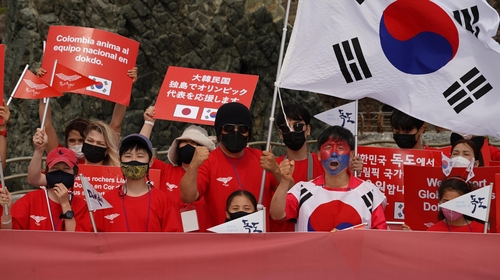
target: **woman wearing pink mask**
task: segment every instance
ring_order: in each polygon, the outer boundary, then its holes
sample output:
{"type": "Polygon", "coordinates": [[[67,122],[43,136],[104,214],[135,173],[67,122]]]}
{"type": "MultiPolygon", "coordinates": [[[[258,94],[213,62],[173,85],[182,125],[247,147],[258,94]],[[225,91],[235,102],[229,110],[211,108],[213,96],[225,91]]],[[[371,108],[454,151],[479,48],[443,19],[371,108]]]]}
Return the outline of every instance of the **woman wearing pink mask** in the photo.
{"type": "MultiPolygon", "coordinates": [[[[439,222],[427,229],[427,231],[437,231],[460,232],[478,232],[480,233],[484,232],[484,224],[481,223],[469,217],[454,211],[442,208],[439,208],[439,212],[438,216],[439,222]]],[[[439,203],[441,204],[456,198],[470,192],[472,189],[472,185],[459,177],[452,177],[444,180],[441,184],[438,191],[439,199],[439,203]]]]}

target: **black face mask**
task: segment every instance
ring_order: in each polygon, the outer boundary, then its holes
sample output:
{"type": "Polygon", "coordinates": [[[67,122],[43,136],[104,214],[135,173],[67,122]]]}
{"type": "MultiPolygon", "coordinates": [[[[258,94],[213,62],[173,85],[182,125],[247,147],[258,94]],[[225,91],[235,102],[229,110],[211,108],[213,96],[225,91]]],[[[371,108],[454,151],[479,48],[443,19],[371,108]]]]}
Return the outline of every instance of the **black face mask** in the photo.
{"type": "Polygon", "coordinates": [[[50,172],[46,173],[47,187],[50,188],[54,188],[55,184],[61,183],[65,185],[67,189],[72,188],[73,188],[74,184],[74,175],[60,170],[50,172]]]}
{"type": "Polygon", "coordinates": [[[180,166],[183,164],[181,163],[190,164],[195,152],[195,147],[189,144],[188,144],[181,148],[177,148],[177,164],[180,166]]]}
{"type": "Polygon", "coordinates": [[[286,134],[282,134],[283,138],[283,141],[287,148],[292,149],[290,150],[296,151],[300,150],[306,141],[305,133],[306,132],[303,131],[299,132],[290,132],[286,134]]]}
{"type": "Polygon", "coordinates": [[[221,142],[228,151],[232,153],[237,153],[242,151],[247,145],[248,137],[241,134],[241,133],[234,131],[236,132],[221,135],[221,142]]]}
{"type": "Polygon", "coordinates": [[[399,148],[408,149],[408,148],[412,148],[416,145],[417,141],[416,138],[416,134],[393,134],[393,138],[399,148]]]}
{"type": "Polygon", "coordinates": [[[243,211],[239,211],[234,213],[229,213],[230,218],[228,219],[230,220],[234,220],[245,216],[251,214],[243,211]]]}
{"type": "Polygon", "coordinates": [[[84,155],[85,159],[92,163],[98,163],[104,160],[106,156],[106,154],[107,148],[105,148],[89,144],[85,142],[84,141],[82,148],[82,152],[84,155]]]}

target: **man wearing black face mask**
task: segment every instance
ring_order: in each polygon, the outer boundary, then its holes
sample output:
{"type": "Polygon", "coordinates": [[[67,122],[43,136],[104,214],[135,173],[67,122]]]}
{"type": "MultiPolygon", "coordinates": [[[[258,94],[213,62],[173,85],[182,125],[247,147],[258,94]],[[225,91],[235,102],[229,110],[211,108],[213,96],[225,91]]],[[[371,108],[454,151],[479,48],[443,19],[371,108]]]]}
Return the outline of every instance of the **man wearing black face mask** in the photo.
{"type": "MultiPolygon", "coordinates": [[[[205,229],[204,223],[206,219],[206,212],[207,214],[206,204],[204,199],[188,204],[184,203],[181,199],[179,186],[181,180],[190,164],[197,146],[204,146],[210,151],[215,149],[214,141],[209,137],[206,130],[199,126],[191,125],[184,130],[181,136],[176,138],[171,145],[168,151],[168,158],[171,164],[162,161],[156,158],[153,159],[153,163],[150,169],[158,169],[161,171],[160,176],[160,184],[158,188],[166,193],[178,208],[182,212],[195,211],[199,229],[205,229]]],[[[154,107],[150,106],[144,113],[145,123],[140,133],[149,138],[156,120],[152,117],[154,114],[154,107]]]]}
{"type": "Polygon", "coordinates": [[[390,121],[393,132],[393,138],[399,148],[408,149],[424,149],[421,137],[425,130],[425,122],[408,115],[394,108],[390,121]]]}
{"type": "MultiPolygon", "coordinates": [[[[43,189],[28,193],[16,202],[12,207],[12,229],[71,231],[91,231],[90,219],[85,201],[81,198],[71,196],[71,190],[73,189],[74,179],[78,172],[78,162],[75,153],[69,149],[60,147],[53,150],[47,155],[46,178],[48,183],[45,190],[43,189]]],[[[41,155],[46,146],[35,143],[35,153],[33,157],[41,166],[41,155]],[[41,150],[40,157],[36,152],[41,150]]]]}
{"type": "MultiPolygon", "coordinates": [[[[191,163],[180,183],[182,200],[188,204],[203,197],[208,206],[207,228],[224,223],[226,218],[225,204],[229,195],[236,190],[245,190],[251,192],[255,197],[259,197],[260,190],[262,169],[260,163],[263,152],[257,149],[249,148],[247,144],[251,137],[253,124],[250,112],[244,105],[236,102],[225,104],[220,107],[217,113],[215,121],[215,130],[220,144],[212,153],[205,147],[197,146],[191,163]]],[[[266,180],[262,204],[269,208],[271,183],[269,175],[266,180]]]]}

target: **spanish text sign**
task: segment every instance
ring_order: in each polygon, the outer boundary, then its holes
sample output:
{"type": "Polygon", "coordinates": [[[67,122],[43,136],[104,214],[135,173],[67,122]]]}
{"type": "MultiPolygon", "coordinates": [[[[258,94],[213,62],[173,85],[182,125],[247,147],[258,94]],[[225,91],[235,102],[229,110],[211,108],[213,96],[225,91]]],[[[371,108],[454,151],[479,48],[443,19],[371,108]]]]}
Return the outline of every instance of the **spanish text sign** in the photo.
{"type": "Polygon", "coordinates": [[[127,75],[127,71],[131,69],[135,66],[139,47],[139,42],[127,38],[113,33],[97,29],[80,27],[66,26],[51,26],[49,29],[42,67],[48,72],[42,77],[46,83],[50,83],[52,73],[55,60],[67,67],[100,83],[75,92],[107,100],[128,106],[130,99],[132,84],[132,79],[127,75]]]}
{"type": "MultiPolygon", "coordinates": [[[[83,175],[89,182],[93,186],[95,190],[99,192],[103,195],[106,191],[112,190],[126,184],[120,167],[114,166],[109,166],[87,165],[83,164],[79,166],[79,173],[83,175]]],[[[79,196],[85,199],[81,180],[79,176],[76,176],[74,184],[74,195],[79,196]]],[[[150,169],[149,172],[149,176],[153,185],[154,186],[160,184],[160,170],[150,169]]]]}
{"type": "Polygon", "coordinates": [[[158,96],[155,107],[155,113],[154,118],[175,121],[209,125],[214,125],[216,113],[219,107],[226,103],[235,102],[239,102],[250,108],[251,103],[259,76],[186,68],[170,66],[168,69],[158,96]]]}
{"type": "Polygon", "coordinates": [[[403,165],[432,166],[441,166],[442,155],[441,157],[441,151],[407,149],[372,147],[360,146],[358,149],[358,155],[363,159],[363,169],[358,178],[371,182],[377,186],[385,195],[388,203],[385,210],[386,221],[403,221],[405,218],[404,212],[405,206],[404,202],[403,165]]]}
{"type": "MultiPolygon", "coordinates": [[[[405,201],[405,223],[413,230],[425,230],[437,222],[438,208],[439,199],[438,190],[441,183],[445,178],[441,167],[404,166],[405,178],[405,193],[404,197],[405,201]]],[[[473,169],[474,176],[470,181],[475,188],[481,188],[489,185],[495,182],[495,173],[500,173],[500,167],[477,167],[473,169]]],[[[496,232],[496,221],[495,188],[492,193],[492,198],[490,214],[491,228],[491,232],[496,232]]],[[[458,176],[466,179],[468,174],[464,168],[454,168],[448,177],[458,176]]]]}

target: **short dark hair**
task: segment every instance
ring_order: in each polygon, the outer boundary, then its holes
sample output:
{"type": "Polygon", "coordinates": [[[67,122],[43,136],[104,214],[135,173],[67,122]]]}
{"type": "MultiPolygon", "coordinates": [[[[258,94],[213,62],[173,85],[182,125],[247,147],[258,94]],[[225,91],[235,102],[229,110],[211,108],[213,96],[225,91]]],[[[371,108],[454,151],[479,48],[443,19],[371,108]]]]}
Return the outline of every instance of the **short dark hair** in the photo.
{"type": "Polygon", "coordinates": [[[229,207],[233,199],[237,196],[244,196],[248,198],[251,202],[254,207],[255,211],[257,211],[257,203],[256,199],[254,195],[248,191],[244,190],[237,190],[230,194],[226,202],[226,211],[230,210],[229,209],[229,207]]]}
{"type": "Polygon", "coordinates": [[[464,144],[470,147],[473,151],[474,155],[474,159],[479,161],[479,166],[484,166],[484,160],[482,154],[480,150],[475,143],[471,140],[462,139],[453,143],[452,147],[451,148],[451,152],[453,152],[453,149],[459,144],[464,144]]]}
{"type": "Polygon", "coordinates": [[[276,119],[276,125],[278,126],[286,124],[286,120],[284,116],[283,112],[283,110],[286,115],[287,118],[295,120],[302,120],[308,125],[310,125],[311,117],[310,113],[309,112],[305,107],[300,104],[295,103],[291,103],[289,104],[285,104],[283,105],[283,109],[278,112],[276,119]]]}
{"type": "Polygon", "coordinates": [[[393,129],[399,129],[408,132],[415,128],[418,130],[423,126],[425,122],[421,120],[415,118],[411,116],[396,109],[394,109],[391,116],[390,121],[391,125],[393,129]]]}
{"type": "Polygon", "coordinates": [[[321,133],[318,138],[317,143],[318,151],[322,145],[330,139],[335,140],[345,140],[348,144],[351,150],[354,151],[355,147],[355,140],[353,135],[351,131],[343,127],[339,126],[330,126],[321,133]]]}
{"type": "MultiPolygon", "coordinates": [[[[445,191],[455,191],[462,195],[470,192],[473,188],[472,184],[470,182],[466,182],[463,178],[456,176],[452,177],[449,177],[442,181],[440,185],[438,191],[438,196],[440,201],[444,195],[445,191]]],[[[441,210],[439,210],[438,215],[438,220],[442,220],[445,218],[441,210]]],[[[471,219],[471,218],[465,215],[466,219],[471,219]]]]}
{"type": "Polygon", "coordinates": [[[125,152],[129,151],[134,150],[134,149],[138,151],[142,150],[147,152],[149,157],[149,159],[150,161],[152,157],[149,152],[149,148],[141,142],[137,141],[129,141],[120,145],[119,150],[119,154],[120,160],[121,162],[121,157],[125,152]]]}
{"type": "Polygon", "coordinates": [[[78,132],[82,138],[85,138],[85,131],[90,122],[87,120],[83,118],[77,118],[73,120],[66,126],[64,133],[66,146],[67,146],[67,140],[71,131],[74,130],[78,131],[78,132]]]}

